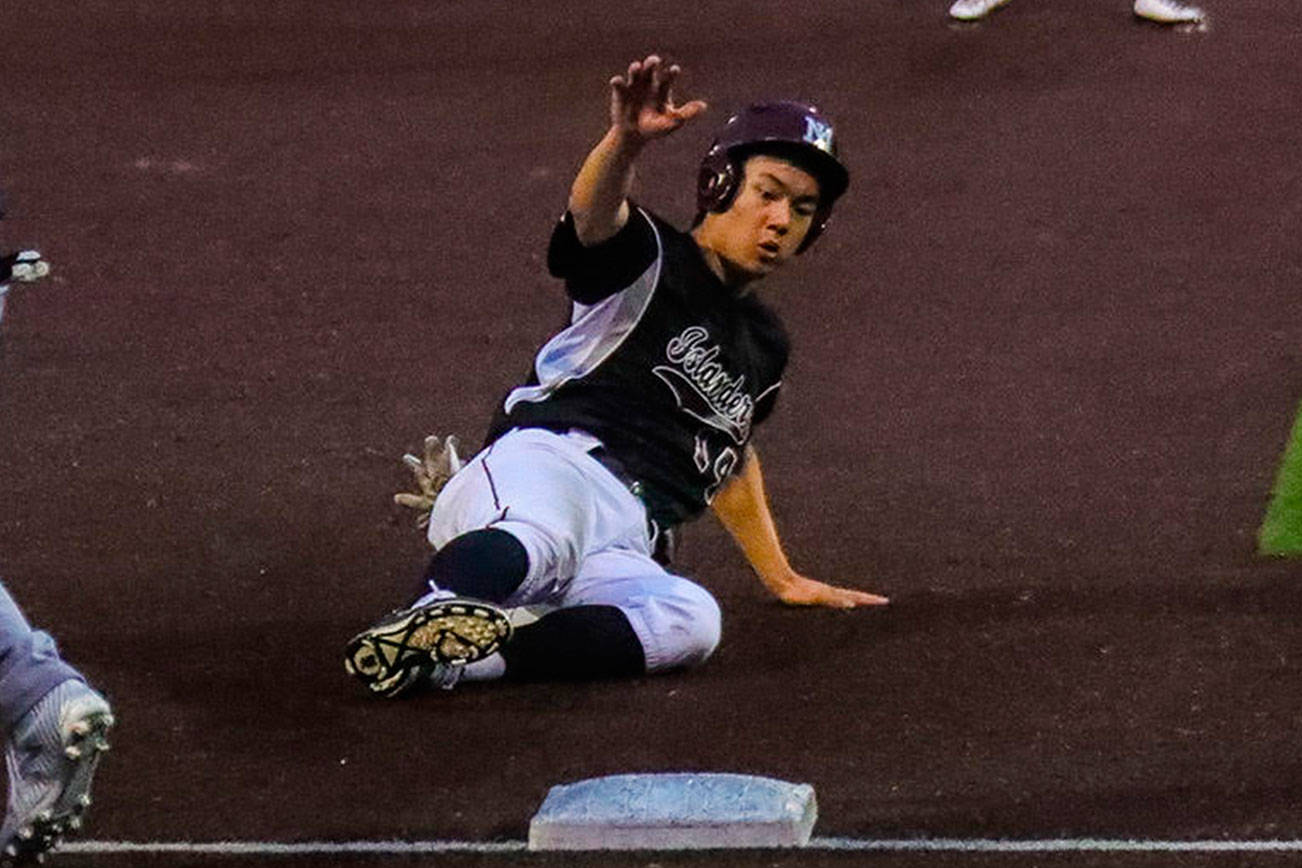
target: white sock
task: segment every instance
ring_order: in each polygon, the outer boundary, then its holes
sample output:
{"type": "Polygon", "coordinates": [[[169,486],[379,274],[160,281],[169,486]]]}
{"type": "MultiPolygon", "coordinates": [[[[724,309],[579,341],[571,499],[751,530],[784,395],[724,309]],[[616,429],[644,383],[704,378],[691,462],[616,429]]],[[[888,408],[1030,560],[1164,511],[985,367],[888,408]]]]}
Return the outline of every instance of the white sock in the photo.
{"type": "Polygon", "coordinates": [[[453,599],[457,597],[453,592],[436,588],[432,588],[429,592],[418,598],[415,602],[411,604],[411,608],[422,606],[444,599],[453,599]]]}
{"type": "Polygon", "coordinates": [[[467,664],[463,668],[462,679],[466,681],[488,681],[502,678],[506,670],[506,663],[501,654],[496,652],[480,660],[467,664]]]}

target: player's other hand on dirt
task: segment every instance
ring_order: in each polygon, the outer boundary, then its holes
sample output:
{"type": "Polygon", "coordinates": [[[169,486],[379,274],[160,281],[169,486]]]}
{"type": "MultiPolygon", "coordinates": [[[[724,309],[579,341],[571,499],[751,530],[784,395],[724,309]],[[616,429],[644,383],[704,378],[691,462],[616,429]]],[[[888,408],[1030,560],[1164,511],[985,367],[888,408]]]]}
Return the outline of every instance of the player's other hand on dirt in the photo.
{"type": "Polygon", "coordinates": [[[610,81],[612,127],[635,140],[643,143],[667,135],[706,110],[706,103],[699,100],[690,101],[682,105],[675,105],[673,98],[673,85],[681,70],[677,65],[666,65],[658,55],[651,55],[641,61],[635,61],[629,65],[626,75],[613,77],[610,81]]]}
{"type": "Polygon", "coordinates": [[[834,608],[853,608],[863,606],[880,606],[889,604],[889,598],[855,589],[833,586],[792,572],[781,584],[772,585],[774,594],[785,604],[796,606],[822,606],[834,608]]]}
{"type": "Polygon", "coordinates": [[[394,495],[394,501],[399,505],[417,511],[417,526],[421,528],[427,527],[434,502],[439,493],[453,475],[460,470],[463,464],[458,452],[459,442],[455,436],[450,435],[444,440],[432,435],[425,438],[423,458],[408,453],[403,456],[403,462],[412,471],[416,485],[416,492],[402,492],[394,495]]]}

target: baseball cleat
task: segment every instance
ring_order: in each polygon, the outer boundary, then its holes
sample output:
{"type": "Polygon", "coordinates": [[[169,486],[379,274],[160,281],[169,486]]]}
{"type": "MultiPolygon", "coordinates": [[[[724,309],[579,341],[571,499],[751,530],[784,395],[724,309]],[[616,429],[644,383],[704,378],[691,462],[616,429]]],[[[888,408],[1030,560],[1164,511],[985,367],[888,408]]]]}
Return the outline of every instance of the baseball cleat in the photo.
{"type": "Polygon", "coordinates": [[[461,667],[492,654],[511,638],[513,629],[507,614],[493,605],[470,599],[453,598],[438,600],[395,612],[353,638],[346,647],[345,668],[348,673],[362,681],[373,694],[389,698],[400,696],[422,682],[436,681],[439,686],[449,688],[458,680],[461,667]]]}
{"type": "Polygon", "coordinates": [[[982,19],[999,7],[1007,4],[1010,0],[955,0],[949,11],[950,17],[961,21],[973,21],[982,19]]]}
{"type": "Polygon", "coordinates": [[[83,815],[91,802],[89,791],[100,755],[108,750],[107,734],[115,722],[106,700],[80,680],[70,679],[55,687],[14,726],[5,754],[9,777],[8,807],[0,834],[0,865],[19,865],[39,862],[60,843],[64,834],[81,828],[83,815]]]}
{"type": "Polygon", "coordinates": [[[1186,4],[1177,0],[1134,0],[1133,11],[1137,17],[1164,24],[1196,23],[1201,21],[1204,17],[1201,9],[1186,4]]]}
{"type": "Polygon", "coordinates": [[[39,252],[34,250],[24,250],[12,254],[0,255],[0,284],[11,279],[18,282],[33,282],[47,276],[50,272],[50,265],[48,261],[44,260],[39,252]]]}

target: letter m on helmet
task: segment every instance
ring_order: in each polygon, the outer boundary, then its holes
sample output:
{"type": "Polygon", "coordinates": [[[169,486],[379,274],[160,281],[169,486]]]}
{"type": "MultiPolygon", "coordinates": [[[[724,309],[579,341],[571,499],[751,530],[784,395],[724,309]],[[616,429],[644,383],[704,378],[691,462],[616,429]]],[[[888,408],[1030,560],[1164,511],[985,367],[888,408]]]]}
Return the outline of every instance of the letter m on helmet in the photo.
{"type": "Polygon", "coordinates": [[[833,142],[833,129],[830,123],[811,115],[805,115],[805,130],[803,138],[805,142],[825,153],[831,154],[835,153],[833,142]]]}

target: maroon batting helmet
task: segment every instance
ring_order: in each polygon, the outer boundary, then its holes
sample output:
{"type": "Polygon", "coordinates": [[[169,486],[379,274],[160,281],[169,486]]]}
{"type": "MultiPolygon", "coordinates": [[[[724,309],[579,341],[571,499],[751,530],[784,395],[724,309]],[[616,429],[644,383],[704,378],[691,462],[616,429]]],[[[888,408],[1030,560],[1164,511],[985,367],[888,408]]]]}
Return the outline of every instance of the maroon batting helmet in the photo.
{"type": "Polygon", "coordinates": [[[699,219],[707,212],[723,212],[729,208],[738,191],[746,158],[757,153],[779,156],[810,172],[819,182],[819,204],[810,228],[798,251],[803,253],[825,229],[834,203],[849,186],[849,172],[840,161],[832,123],[814,105],[793,101],[755,103],[730,117],[702,160],[698,177],[697,199],[699,219]]]}

